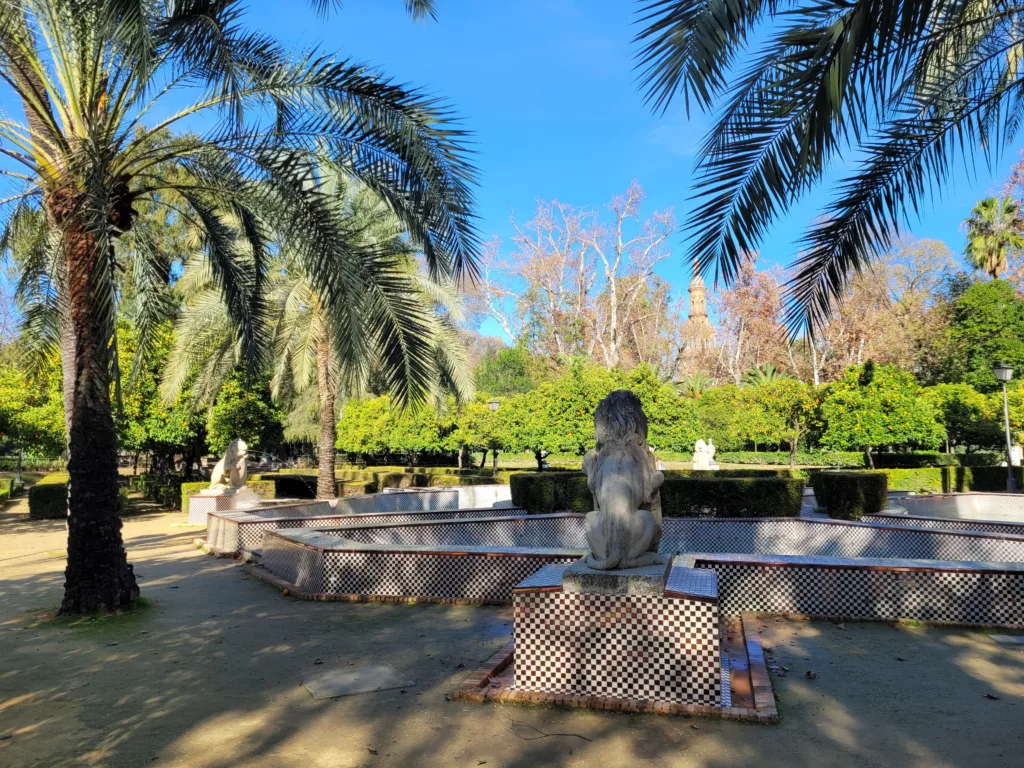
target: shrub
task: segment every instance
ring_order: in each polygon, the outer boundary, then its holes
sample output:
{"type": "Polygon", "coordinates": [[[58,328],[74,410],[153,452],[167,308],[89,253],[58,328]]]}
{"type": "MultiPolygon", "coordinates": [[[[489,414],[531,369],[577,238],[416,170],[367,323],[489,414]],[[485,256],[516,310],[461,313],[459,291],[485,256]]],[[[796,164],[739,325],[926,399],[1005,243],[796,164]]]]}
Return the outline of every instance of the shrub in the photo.
{"type": "Polygon", "coordinates": [[[62,519],[67,517],[67,503],[69,474],[65,473],[53,473],[43,477],[29,489],[29,518],[34,519],[62,519]]]}
{"type": "Polygon", "coordinates": [[[956,454],[959,465],[965,467],[987,467],[996,466],[1005,461],[1005,453],[997,451],[977,451],[972,453],[956,454]]]}
{"type": "MultiPolygon", "coordinates": [[[[978,492],[1006,492],[1007,471],[1006,467],[993,466],[985,467],[978,466],[961,468],[957,471],[959,488],[955,490],[966,490],[978,492]]],[[[1024,488],[1024,467],[1014,467],[1014,473],[1018,488],[1024,488]]]]}
{"type": "MultiPolygon", "coordinates": [[[[798,451],[796,455],[796,463],[800,465],[838,467],[853,467],[858,468],[864,466],[864,457],[862,452],[830,451],[798,451]]],[[[788,466],[790,461],[789,451],[772,451],[762,452],[740,451],[723,451],[716,454],[716,460],[721,463],[779,465],[788,466]]]]}
{"type": "Polygon", "coordinates": [[[274,498],[287,498],[310,499],[315,498],[317,487],[317,476],[308,474],[286,474],[269,473],[256,476],[256,481],[273,483],[273,494],[274,498]]]}
{"type": "Polygon", "coordinates": [[[883,510],[887,501],[888,478],[885,472],[819,472],[812,475],[811,482],[818,505],[826,510],[830,517],[837,519],[858,520],[865,514],[875,514],[883,510]]]}
{"type": "Polygon", "coordinates": [[[544,473],[516,473],[511,476],[510,481],[512,502],[514,506],[526,509],[529,514],[546,514],[555,511],[556,499],[555,486],[557,473],[542,472],[544,473]]]}
{"type": "Polygon", "coordinates": [[[882,469],[893,468],[912,468],[958,466],[959,462],[956,455],[934,451],[916,451],[905,453],[881,453],[873,455],[873,462],[876,468],[882,469]]]}
{"type": "Polygon", "coordinates": [[[685,476],[681,477],[667,477],[661,489],[662,513],[667,517],[711,516],[716,517],[794,517],[799,515],[802,503],[805,481],[801,478],[761,476],[755,477],[729,477],[721,476],[709,477],[685,476]]]}
{"type": "MultiPolygon", "coordinates": [[[[711,476],[703,472],[699,477],[684,470],[668,472],[661,490],[662,511],[665,516],[709,515],[734,517],[795,516],[799,514],[805,482],[802,478],[782,477],[770,470],[756,476],[711,476]]],[[[511,475],[512,502],[534,515],[566,510],[585,513],[594,509],[594,500],[587,483],[586,475],[581,472],[524,472],[511,475]]]]}
{"type": "Polygon", "coordinates": [[[924,467],[913,469],[902,469],[898,468],[873,471],[887,476],[887,485],[889,489],[917,493],[939,493],[957,490],[955,479],[956,475],[956,469],[947,467],[924,467]]]}

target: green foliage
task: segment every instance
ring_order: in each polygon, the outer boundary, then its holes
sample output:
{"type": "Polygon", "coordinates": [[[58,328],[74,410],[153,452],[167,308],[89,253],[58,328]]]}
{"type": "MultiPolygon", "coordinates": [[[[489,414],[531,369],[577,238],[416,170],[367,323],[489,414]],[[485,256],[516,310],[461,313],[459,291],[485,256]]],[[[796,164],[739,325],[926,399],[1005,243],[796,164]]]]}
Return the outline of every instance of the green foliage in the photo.
{"type": "MultiPolygon", "coordinates": [[[[796,455],[796,464],[810,466],[841,467],[864,467],[864,457],[862,452],[824,451],[799,451],[796,455]]],[[[762,451],[757,452],[749,451],[723,451],[716,454],[719,463],[779,465],[790,464],[790,452],[762,451]]]]}
{"type": "MultiPolygon", "coordinates": [[[[690,450],[702,434],[695,400],[682,397],[672,385],[661,381],[652,366],[642,364],[628,373],[618,386],[632,391],[640,399],[649,427],[648,442],[655,450],[676,451],[690,450]]],[[[593,415],[591,412],[590,425],[591,440],[593,436],[593,415]]]]}
{"type": "Polygon", "coordinates": [[[476,369],[476,383],[478,390],[497,396],[506,396],[528,392],[534,387],[533,374],[537,368],[533,356],[524,344],[517,344],[516,346],[503,348],[497,351],[490,350],[484,355],[476,369]]]}
{"type": "MultiPolygon", "coordinates": [[[[697,400],[697,411],[700,424],[705,434],[712,438],[719,452],[730,451],[740,451],[746,446],[747,438],[743,405],[743,395],[740,388],[730,384],[725,384],[703,392],[697,400]]],[[[725,461],[721,453],[719,453],[719,461],[725,461]]],[[[692,450],[692,443],[686,450],[692,450]]]]}
{"type": "Polygon", "coordinates": [[[884,472],[818,472],[811,475],[811,482],[817,503],[834,519],[859,520],[866,514],[877,514],[885,508],[887,502],[888,478],[884,472]]]}
{"type": "Polygon", "coordinates": [[[893,366],[876,366],[868,364],[848,368],[841,378],[826,387],[819,408],[820,417],[826,425],[820,441],[824,448],[842,450],[856,448],[870,449],[874,447],[916,445],[931,447],[942,441],[943,434],[930,401],[921,397],[921,390],[912,375],[893,366]]]}
{"type": "MultiPolygon", "coordinates": [[[[797,516],[801,507],[804,479],[777,476],[773,473],[752,477],[694,475],[683,472],[669,472],[661,489],[662,513],[666,516],[717,516],[740,517],[797,516]]],[[[594,501],[585,474],[578,472],[527,472],[512,474],[510,481],[513,504],[524,508],[531,514],[543,514],[566,510],[583,513],[594,509],[594,501]]]]}
{"type": "Polygon", "coordinates": [[[795,379],[778,375],[762,377],[756,384],[741,389],[741,399],[745,404],[744,413],[745,437],[757,443],[768,445],[786,444],[789,448],[794,460],[799,442],[806,429],[816,403],[813,391],[809,386],[795,379]]]}
{"type": "Polygon", "coordinates": [[[992,400],[968,384],[955,384],[943,383],[923,389],[923,396],[931,402],[951,446],[981,446],[998,445],[1002,435],[1002,428],[998,416],[999,412],[992,400]]]}
{"type": "Polygon", "coordinates": [[[897,468],[874,470],[888,478],[888,489],[917,493],[940,493],[955,490],[962,490],[962,481],[958,483],[958,474],[956,470],[948,467],[921,467],[917,468],[897,468]]]}
{"type": "Polygon", "coordinates": [[[873,460],[876,468],[909,468],[955,466],[959,465],[958,457],[954,454],[943,453],[936,451],[916,451],[905,453],[881,453],[874,455],[873,460]]]}
{"type": "Polygon", "coordinates": [[[162,455],[181,453],[190,457],[192,444],[205,432],[205,417],[190,406],[187,392],[180,394],[171,405],[163,402],[159,391],[160,383],[174,339],[173,327],[170,322],[163,323],[150,334],[144,360],[138,361],[140,334],[135,326],[122,319],[118,327],[120,365],[134,373],[124,381],[120,411],[115,410],[115,424],[120,449],[130,451],[147,451],[162,455]]]}
{"type": "Polygon", "coordinates": [[[29,489],[28,499],[30,519],[62,519],[67,517],[68,505],[68,489],[69,475],[65,473],[55,473],[44,476],[29,489]]]}
{"type": "Polygon", "coordinates": [[[949,331],[951,359],[947,363],[946,380],[967,383],[982,392],[993,392],[998,388],[992,369],[994,364],[1001,362],[1024,372],[1024,301],[1018,298],[1012,285],[1003,279],[972,284],[953,304],[953,315],[949,331]]]}
{"type": "Polygon", "coordinates": [[[661,489],[662,513],[667,517],[797,517],[800,512],[805,484],[803,478],[769,477],[712,477],[684,476],[680,477],[667,477],[661,489]]]}
{"type": "Polygon", "coordinates": [[[1020,234],[1024,226],[1024,220],[1020,215],[1020,206],[1012,198],[990,197],[977,202],[971,212],[971,216],[964,222],[968,240],[965,252],[969,261],[976,269],[984,271],[993,278],[997,278],[1008,269],[1008,250],[1019,251],[1024,247],[1024,237],[1020,234]]]}
{"type": "Polygon", "coordinates": [[[10,442],[13,448],[52,457],[61,455],[65,448],[65,430],[60,368],[54,360],[33,377],[23,370],[12,365],[0,365],[0,442],[10,442]]]}
{"type": "Polygon", "coordinates": [[[207,421],[207,442],[212,453],[223,453],[229,443],[236,438],[244,441],[251,451],[273,451],[283,440],[283,415],[272,403],[268,385],[265,379],[250,380],[242,374],[234,374],[223,386],[209,414],[207,421]]]}

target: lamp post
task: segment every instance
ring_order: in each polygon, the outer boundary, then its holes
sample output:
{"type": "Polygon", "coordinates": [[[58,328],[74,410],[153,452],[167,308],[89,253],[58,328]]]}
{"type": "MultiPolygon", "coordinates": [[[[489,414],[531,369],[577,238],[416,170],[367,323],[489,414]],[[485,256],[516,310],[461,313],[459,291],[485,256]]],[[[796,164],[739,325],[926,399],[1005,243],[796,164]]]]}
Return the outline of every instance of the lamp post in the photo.
{"type": "Polygon", "coordinates": [[[1012,379],[1014,369],[1001,363],[993,366],[993,373],[1002,386],[1004,410],[1004,422],[1006,443],[1007,465],[1007,492],[1017,492],[1017,486],[1014,474],[1011,437],[1009,421],[1008,405],[1006,383],[1012,379]]]}
{"type": "MultiPolygon", "coordinates": [[[[497,448],[492,448],[492,470],[496,475],[497,471],[498,457],[498,452],[497,448]]],[[[491,399],[488,403],[489,408],[492,413],[497,411],[501,404],[499,400],[495,399],[491,399]]]]}

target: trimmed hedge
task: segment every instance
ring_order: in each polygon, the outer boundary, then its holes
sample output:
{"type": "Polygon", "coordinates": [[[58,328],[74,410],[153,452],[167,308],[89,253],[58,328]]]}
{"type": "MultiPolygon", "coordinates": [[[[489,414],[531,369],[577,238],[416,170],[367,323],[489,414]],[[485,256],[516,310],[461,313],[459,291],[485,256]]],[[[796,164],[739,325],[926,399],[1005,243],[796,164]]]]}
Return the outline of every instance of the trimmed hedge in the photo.
{"type": "Polygon", "coordinates": [[[853,520],[861,520],[864,514],[875,514],[882,511],[887,504],[888,476],[883,472],[820,472],[813,475],[811,481],[817,503],[834,519],[853,520]]]}
{"type": "Polygon", "coordinates": [[[63,519],[67,517],[68,506],[68,487],[69,475],[65,473],[53,473],[43,477],[30,488],[28,495],[30,519],[63,519]]]}
{"type": "MultiPolygon", "coordinates": [[[[778,476],[774,471],[766,470],[756,476],[740,476],[738,471],[701,472],[699,476],[682,471],[669,471],[660,490],[663,516],[683,516],[755,517],[799,515],[805,483],[802,478],[778,476]]],[[[594,501],[583,472],[530,472],[513,474],[510,482],[513,504],[524,508],[531,514],[543,514],[565,510],[584,513],[594,510],[594,501]]]]}
{"type": "Polygon", "coordinates": [[[871,455],[875,469],[901,468],[944,467],[960,465],[957,455],[935,451],[917,451],[905,453],[880,453],[871,455]]]}
{"type": "MultiPolygon", "coordinates": [[[[862,467],[864,463],[864,455],[859,452],[799,451],[796,454],[796,463],[800,465],[812,465],[834,467],[862,467]]],[[[721,451],[716,454],[716,460],[720,463],[773,465],[788,466],[790,462],[790,455],[788,451],[769,451],[761,452],[739,451],[721,451]]]]}
{"type": "MultiPolygon", "coordinates": [[[[919,493],[978,492],[1005,492],[1007,474],[1006,467],[994,466],[978,466],[976,467],[927,467],[915,469],[889,469],[872,471],[888,476],[888,489],[919,493]]],[[[1024,468],[1014,467],[1018,487],[1024,487],[1024,468]]]]}

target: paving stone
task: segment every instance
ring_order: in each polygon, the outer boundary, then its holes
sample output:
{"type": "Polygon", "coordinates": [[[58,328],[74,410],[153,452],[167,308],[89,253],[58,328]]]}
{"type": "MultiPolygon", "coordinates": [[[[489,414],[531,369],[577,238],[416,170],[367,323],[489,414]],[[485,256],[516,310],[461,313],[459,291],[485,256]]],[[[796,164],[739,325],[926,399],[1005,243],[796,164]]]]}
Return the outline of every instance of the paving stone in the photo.
{"type": "Polygon", "coordinates": [[[374,665],[351,666],[325,671],[305,680],[303,684],[316,700],[411,686],[416,682],[401,677],[389,664],[372,664],[374,665]]]}

